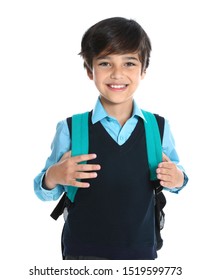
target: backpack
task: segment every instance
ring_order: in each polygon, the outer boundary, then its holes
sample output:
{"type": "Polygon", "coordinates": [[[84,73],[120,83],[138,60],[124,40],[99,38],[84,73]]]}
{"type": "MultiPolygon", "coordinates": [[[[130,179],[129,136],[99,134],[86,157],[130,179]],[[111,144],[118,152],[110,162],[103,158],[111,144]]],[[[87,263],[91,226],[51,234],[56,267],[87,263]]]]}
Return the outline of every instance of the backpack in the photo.
{"type": "MultiPolygon", "coordinates": [[[[159,180],[157,180],[156,169],[158,165],[162,160],[162,149],[160,133],[159,129],[155,115],[149,112],[142,110],[142,112],[146,120],[144,123],[146,137],[146,141],[148,161],[149,166],[150,170],[150,179],[153,185],[155,197],[155,230],[157,245],[157,250],[161,249],[163,245],[163,240],[160,231],[163,229],[165,221],[165,214],[163,209],[166,204],[166,199],[162,191],[163,187],[159,185],[159,180]]],[[[88,122],[89,112],[85,112],[87,113],[77,114],[72,116],[72,129],[71,133],[72,141],[72,156],[75,156],[83,154],[87,154],[89,149],[89,137],[88,122]]],[[[56,220],[57,220],[60,215],[63,214],[64,210],[70,208],[74,202],[74,199],[78,189],[78,187],[68,186],[68,191],[64,194],[55,208],[51,214],[51,217],[56,220]]]]}

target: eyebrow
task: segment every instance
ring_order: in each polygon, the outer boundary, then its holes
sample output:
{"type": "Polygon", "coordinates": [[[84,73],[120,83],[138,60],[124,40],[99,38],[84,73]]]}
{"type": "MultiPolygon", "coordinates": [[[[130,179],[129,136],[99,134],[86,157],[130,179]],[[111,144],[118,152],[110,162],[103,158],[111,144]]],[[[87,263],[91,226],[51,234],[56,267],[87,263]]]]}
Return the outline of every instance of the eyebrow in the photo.
{"type": "MultiPolygon", "coordinates": [[[[139,59],[133,56],[126,56],[122,58],[124,59],[122,60],[134,60],[139,61],[139,59]]],[[[108,54],[108,57],[107,55],[103,55],[95,58],[98,60],[106,59],[111,60],[111,58],[108,54]]]]}

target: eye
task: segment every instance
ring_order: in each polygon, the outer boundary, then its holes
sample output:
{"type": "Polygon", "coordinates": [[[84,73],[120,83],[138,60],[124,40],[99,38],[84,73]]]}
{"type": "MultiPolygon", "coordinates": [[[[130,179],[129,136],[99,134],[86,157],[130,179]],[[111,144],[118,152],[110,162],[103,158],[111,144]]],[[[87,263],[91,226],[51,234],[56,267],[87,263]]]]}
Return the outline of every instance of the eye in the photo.
{"type": "Polygon", "coordinates": [[[126,62],[125,65],[127,67],[131,67],[137,65],[135,63],[131,62],[126,62]]]}
{"type": "Polygon", "coordinates": [[[99,66],[106,67],[110,66],[111,65],[107,62],[101,62],[100,61],[99,66]]]}

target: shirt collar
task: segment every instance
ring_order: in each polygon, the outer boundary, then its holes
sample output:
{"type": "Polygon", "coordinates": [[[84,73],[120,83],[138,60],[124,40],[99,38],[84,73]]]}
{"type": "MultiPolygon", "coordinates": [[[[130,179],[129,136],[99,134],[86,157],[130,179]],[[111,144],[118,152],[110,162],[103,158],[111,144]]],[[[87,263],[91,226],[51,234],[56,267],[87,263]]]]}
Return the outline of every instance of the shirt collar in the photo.
{"type": "MultiPolygon", "coordinates": [[[[98,98],[95,106],[93,110],[92,119],[92,123],[94,124],[109,116],[108,114],[101,103],[100,98],[98,98]]],[[[143,114],[141,110],[137,105],[137,104],[134,99],[133,104],[133,113],[131,117],[131,118],[135,117],[139,117],[146,121],[143,114]]]]}

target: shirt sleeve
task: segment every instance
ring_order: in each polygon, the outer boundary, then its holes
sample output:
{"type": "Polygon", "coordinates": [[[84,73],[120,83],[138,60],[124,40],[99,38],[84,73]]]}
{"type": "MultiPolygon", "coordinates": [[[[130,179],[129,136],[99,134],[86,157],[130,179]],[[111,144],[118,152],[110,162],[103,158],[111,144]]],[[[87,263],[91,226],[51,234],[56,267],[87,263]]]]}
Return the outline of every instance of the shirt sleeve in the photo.
{"type": "Polygon", "coordinates": [[[38,197],[40,199],[44,201],[55,200],[57,200],[65,190],[66,187],[65,187],[61,185],[57,185],[54,189],[50,190],[44,189],[42,186],[42,181],[46,172],[47,169],[54,164],[59,161],[63,154],[71,149],[71,141],[69,131],[66,120],[62,120],[64,121],[59,122],[56,127],[56,132],[53,140],[51,146],[51,153],[49,157],[47,159],[44,167],[40,173],[35,177],[34,182],[34,189],[35,193],[38,197]]]}
{"type": "Polygon", "coordinates": [[[180,170],[184,173],[184,182],[182,187],[178,188],[172,188],[172,189],[163,187],[165,188],[164,189],[174,193],[177,193],[182,190],[187,183],[188,182],[188,178],[183,167],[180,163],[180,161],[175,145],[175,141],[172,133],[170,127],[168,120],[165,120],[164,131],[162,146],[163,153],[164,153],[168,156],[171,161],[175,163],[180,170]]]}

